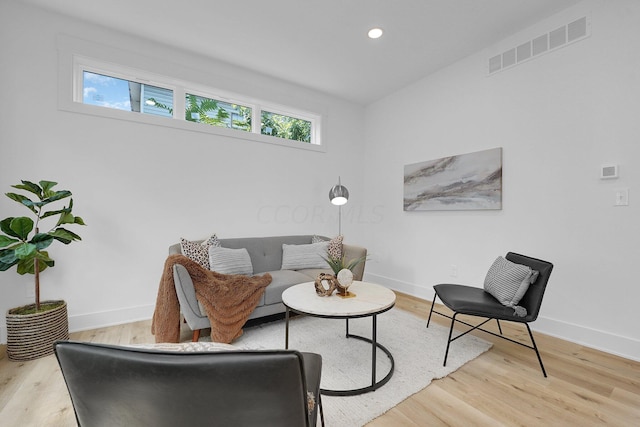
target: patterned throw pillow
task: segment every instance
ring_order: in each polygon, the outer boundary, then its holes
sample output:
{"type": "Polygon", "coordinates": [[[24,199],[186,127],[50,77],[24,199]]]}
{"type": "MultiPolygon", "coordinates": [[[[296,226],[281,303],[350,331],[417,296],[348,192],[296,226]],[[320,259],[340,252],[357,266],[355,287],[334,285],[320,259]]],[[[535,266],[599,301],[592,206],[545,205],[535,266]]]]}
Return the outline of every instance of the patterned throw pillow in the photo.
{"type": "MultiPolygon", "coordinates": [[[[340,235],[328,241],[329,243],[327,253],[328,257],[334,259],[341,259],[343,255],[343,235],[340,235]]],[[[322,242],[327,240],[319,236],[315,235],[312,238],[312,243],[317,243],[322,242]]]]}
{"type": "Polygon", "coordinates": [[[180,239],[182,254],[196,262],[208,270],[210,269],[209,256],[209,247],[219,247],[220,243],[215,233],[201,243],[193,242],[183,238],[180,239]]]}
{"type": "Polygon", "coordinates": [[[525,308],[517,305],[525,294],[528,289],[530,284],[534,283],[538,276],[538,272],[524,265],[514,263],[500,256],[494,261],[487,274],[484,283],[484,289],[498,300],[502,304],[508,307],[513,307],[517,316],[524,317],[527,313],[525,308]]]}

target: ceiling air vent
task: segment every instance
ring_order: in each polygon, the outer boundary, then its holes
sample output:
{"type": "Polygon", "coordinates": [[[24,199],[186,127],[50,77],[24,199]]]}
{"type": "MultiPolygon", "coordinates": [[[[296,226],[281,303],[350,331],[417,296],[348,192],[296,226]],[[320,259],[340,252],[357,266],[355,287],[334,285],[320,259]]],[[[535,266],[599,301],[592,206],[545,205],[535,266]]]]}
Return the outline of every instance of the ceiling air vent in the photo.
{"type": "Polygon", "coordinates": [[[488,74],[490,75],[511,67],[536,57],[544,53],[558,49],[585,38],[590,35],[590,18],[585,16],[521,44],[514,48],[508,49],[501,53],[490,57],[488,61],[488,74]]]}

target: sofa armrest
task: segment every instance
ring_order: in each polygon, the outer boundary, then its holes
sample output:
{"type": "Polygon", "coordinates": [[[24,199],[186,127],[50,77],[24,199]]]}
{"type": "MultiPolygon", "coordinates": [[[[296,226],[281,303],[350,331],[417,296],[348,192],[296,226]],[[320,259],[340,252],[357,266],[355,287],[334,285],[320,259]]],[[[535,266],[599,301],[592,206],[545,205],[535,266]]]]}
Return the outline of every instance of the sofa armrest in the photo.
{"type": "Polygon", "coordinates": [[[193,283],[191,278],[188,272],[184,266],[176,263],[173,267],[173,275],[176,293],[179,301],[181,311],[187,323],[192,330],[196,330],[211,327],[208,318],[201,311],[197,299],[193,283]]]}
{"type": "MultiPolygon", "coordinates": [[[[343,255],[346,262],[350,262],[352,260],[362,258],[367,256],[367,249],[363,247],[355,246],[356,245],[343,244],[343,255]]],[[[354,280],[361,281],[363,278],[365,268],[366,260],[356,266],[353,270],[354,280]]]]}
{"type": "Polygon", "coordinates": [[[181,246],[180,243],[176,243],[178,244],[174,244],[169,247],[169,255],[180,254],[182,254],[181,246]]]}

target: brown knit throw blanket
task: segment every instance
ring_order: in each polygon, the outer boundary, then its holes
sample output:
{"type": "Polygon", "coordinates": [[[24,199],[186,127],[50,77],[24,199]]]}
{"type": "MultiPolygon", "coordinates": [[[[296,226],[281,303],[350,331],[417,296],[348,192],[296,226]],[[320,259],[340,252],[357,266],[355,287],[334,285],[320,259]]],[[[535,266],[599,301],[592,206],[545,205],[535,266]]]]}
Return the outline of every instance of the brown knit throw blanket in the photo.
{"type": "Polygon", "coordinates": [[[173,272],[173,264],[181,264],[186,268],[193,282],[197,299],[205,309],[211,324],[211,338],[213,342],[229,343],[242,335],[242,327],[259,302],[267,286],[271,283],[272,277],[267,273],[261,276],[227,275],[208,270],[199,264],[183,255],[176,254],[168,256],[165,262],[162,276],[160,282],[152,324],[152,332],[155,336],[156,343],[167,342],[180,342],[180,309],[175,287],[173,272]]]}

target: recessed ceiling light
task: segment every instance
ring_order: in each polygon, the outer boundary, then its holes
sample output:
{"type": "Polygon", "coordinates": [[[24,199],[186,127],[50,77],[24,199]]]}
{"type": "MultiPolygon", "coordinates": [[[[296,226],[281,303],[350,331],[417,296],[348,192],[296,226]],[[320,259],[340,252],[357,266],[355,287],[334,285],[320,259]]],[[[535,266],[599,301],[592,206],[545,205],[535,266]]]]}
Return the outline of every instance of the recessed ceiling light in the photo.
{"type": "Polygon", "coordinates": [[[371,28],[368,33],[368,37],[372,39],[376,39],[382,36],[383,32],[384,31],[380,28],[371,28]]]}

